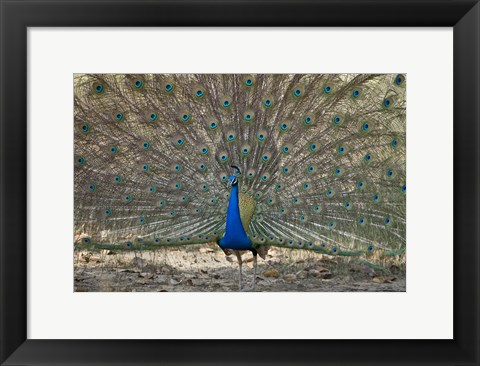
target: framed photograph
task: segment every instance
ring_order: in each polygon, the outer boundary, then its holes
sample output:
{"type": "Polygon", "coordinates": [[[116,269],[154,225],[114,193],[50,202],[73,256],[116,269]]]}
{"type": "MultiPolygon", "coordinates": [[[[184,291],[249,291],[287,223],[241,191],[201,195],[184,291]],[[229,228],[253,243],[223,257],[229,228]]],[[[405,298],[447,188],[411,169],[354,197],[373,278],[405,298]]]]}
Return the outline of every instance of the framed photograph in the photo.
{"type": "Polygon", "coordinates": [[[291,364],[412,364],[479,365],[478,336],[479,245],[476,224],[478,217],[479,30],[480,10],[477,1],[300,2],[104,1],[89,3],[78,1],[40,2],[2,1],[1,136],[1,364],[291,364]]]}

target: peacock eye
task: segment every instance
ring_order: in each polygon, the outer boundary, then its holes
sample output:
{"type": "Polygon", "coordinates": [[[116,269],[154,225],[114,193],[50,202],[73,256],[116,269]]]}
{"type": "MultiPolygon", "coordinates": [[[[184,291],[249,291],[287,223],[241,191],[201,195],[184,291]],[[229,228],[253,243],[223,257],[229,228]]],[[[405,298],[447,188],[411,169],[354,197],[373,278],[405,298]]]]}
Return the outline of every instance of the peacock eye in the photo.
{"type": "Polygon", "coordinates": [[[216,129],[217,127],[217,123],[213,122],[210,124],[210,128],[212,129],[216,129]]]}
{"type": "Polygon", "coordinates": [[[310,117],[306,117],[304,121],[307,125],[308,124],[311,122],[311,118],[310,117]]]}
{"type": "Polygon", "coordinates": [[[121,121],[123,118],[123,114],[122,113],[118,113],[116,116],[117,120],[121,121]]]}
{"type": "Polygon", "coordinates": [[[229,107],[230,105],[230,101],[226,100],[223,102],[223,106],[225,107],[229,107]]]}
{"type": "Polygon", "coordinates": [[[100,85],[97,85],[95,89],[97,93],[101,93],[103,90],[103,85],[99,84],[100,85]]]}
{"type": "Polygon", "coordinates": [[[89,125],[85,123],[86,124],[83,124],[81,128],[84,133],[88,132],[89,130],[89,125]]]}
{"type": "Polygon", "coordinates": [[[143,84],[143,83],[141,80],[137,80],[135,83],[135,87],[137,88],[141,88],[143,84]]]}
{"type": "Polygon", "coordinates": [[[253,82],[252,81],[251,79],[247,79],[245,82],[245,83],[247,86],[251,86],[253,82]]]}
{"type": "Polygon", "coordinates": [[[369,128],[369,124],[366,122],[365,122],[362,127],[364,131],[367,131],[369,128]]]}
{"type": "Polygon", "coordinates": [[[297,89],[294,91],[294,95],[297,97],[298,97],[302,94],[301,93],[300,89],[297,89]]]}
{"type": "Polygon", "coordinates": [[[150,120],[153,121],[155,121],[157,117],[158,116],[154,113],[153,112],[150,116],[150,120]]]}
{"type": "Polygon", "coordinates": [[[384,106],[388,108],[389,107],[391,103],[389,99],[385,99],[384,102],[384,106]]]}
{"type": "Polygon", "coordinates": [[[196,93],[196,96],[199,97],[203,96],[203,91],[202,90],[198,90],[196,93]]]}
{"type": "Polygon", "coordinates": [[[355,89],[352,94],[353,94],[353,97],[357,98],[359,95],[360,94],[358,90],[355,89]]]}
{"type": "Polygon", "coordinates": [[[268,99],[264,101],[264,105],[267,107],[270,107],[271,105],[271,101],[268,99]]]}
{"type": "Polygon", "coordinates": [[[327,85],[327,86],[324,87],[325,94],[326,92],[327,94],[331,92],[331,87],[327,85]]]}
{"type": "Polygon", "coordinates": [[[183,114],[182,116],[182,120],[184,121],[188,121],[190,117],[190,115],[188,114],[183,114]]]}
{"type": "Polygon", "coordinates": [[[165,89],[167,92],[171,92],[169,91],[173,90],[173,85],[171,84],[167,84],[165,85],[165,89]]]}

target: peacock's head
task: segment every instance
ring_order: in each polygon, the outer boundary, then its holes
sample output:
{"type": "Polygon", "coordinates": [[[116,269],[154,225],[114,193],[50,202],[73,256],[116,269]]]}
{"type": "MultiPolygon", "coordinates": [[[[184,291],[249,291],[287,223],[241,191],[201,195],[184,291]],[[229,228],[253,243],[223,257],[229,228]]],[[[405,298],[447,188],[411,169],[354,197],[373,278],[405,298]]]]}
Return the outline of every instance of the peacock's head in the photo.
{"type": "Polygon", "coordinates": [[[241,172],[238,166],[234,165],[232,165],[230,166],[236,170],[236,171],[234,174],[229,177],[227,184],[228,187],[232,187],[238,185],[238,180],[237,176],[241,174],[241,172]]]}

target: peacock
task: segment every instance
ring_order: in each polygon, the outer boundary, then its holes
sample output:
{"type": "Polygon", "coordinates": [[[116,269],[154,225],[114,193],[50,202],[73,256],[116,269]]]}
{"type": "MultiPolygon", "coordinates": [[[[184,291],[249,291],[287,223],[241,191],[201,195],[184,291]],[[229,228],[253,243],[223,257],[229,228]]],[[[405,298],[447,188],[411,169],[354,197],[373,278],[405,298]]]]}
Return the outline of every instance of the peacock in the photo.
{"type": "Polygon", "coordinates": [[[370,260],[383,256],[404,254],[406,246],[406,74],[74,74],[74,212],[75,244],[122,249],[153,249],[166,246],[216,243],[228,254],[236,254],[239,266],[239,289],[243,291],[242,272],[242,253],[250,251],[253,255],[253,291],[255,287],[258,254],[263,259],[271,246],[308,250],[335,256],[355,256],[370,260]]]}

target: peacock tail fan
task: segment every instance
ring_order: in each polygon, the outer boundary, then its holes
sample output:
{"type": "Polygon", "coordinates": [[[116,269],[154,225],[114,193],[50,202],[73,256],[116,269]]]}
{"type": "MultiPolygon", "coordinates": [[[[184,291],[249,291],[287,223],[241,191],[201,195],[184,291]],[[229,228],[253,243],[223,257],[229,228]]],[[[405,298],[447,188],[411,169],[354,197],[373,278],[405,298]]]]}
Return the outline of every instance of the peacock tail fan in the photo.
{"type": "Polygon", "coordinates": [[[405,75],[389,74],[214,74],[153,74],[131,75],[109,74],[75,74],[74,81],[75,168],[74,172],[75,244],[108,248],[154,248],[162,246],[205,243],[218,241],[224,233],[230,192],[226,187],[232,164],[239,166],[239,204],[243,226],[254,244],[310,250],[335,255],[370,257],[376,255],[395,255],[404,253],[406,245],[406,125],[405,75]]]}

